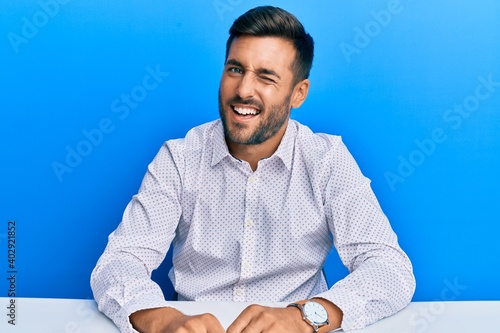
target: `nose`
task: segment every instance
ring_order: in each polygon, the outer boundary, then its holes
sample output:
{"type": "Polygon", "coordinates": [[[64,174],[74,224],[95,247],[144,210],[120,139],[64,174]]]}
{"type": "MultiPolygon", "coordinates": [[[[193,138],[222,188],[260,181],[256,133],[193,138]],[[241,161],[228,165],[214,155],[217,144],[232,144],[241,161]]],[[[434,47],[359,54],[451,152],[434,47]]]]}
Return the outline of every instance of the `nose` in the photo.
{"type": "Polygon", "coordinates": [[[245,74],[241,76],[240,80],[237,87],[236,93],[244,100],[254,97],[255,91],[255,81],[254,77],[251,72],[246,72],[245,74]]]}

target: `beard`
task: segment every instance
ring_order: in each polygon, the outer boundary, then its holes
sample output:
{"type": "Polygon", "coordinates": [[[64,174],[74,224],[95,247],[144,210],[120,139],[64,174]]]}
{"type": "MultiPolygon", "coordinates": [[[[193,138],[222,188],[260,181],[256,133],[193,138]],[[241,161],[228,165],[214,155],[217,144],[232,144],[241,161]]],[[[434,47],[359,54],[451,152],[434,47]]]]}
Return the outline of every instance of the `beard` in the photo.
{"type": "Polygon", "coordinates": [[[223,125],[226,139],[238,144],[249,145],[257,145],[262,143],[277,134],[289,118],[291,108],[290,103],[292,91],[279,103],[272,105],[263,113],[263,105],[252,99],[246,100],[242,100],[238,95],[229,100],[224,105],[219,91],[218,102],[219,100],[219,112],[223,125]],[[252,133],[245,135],[244,131],[249,129],[249,125],[236,122],[229,123],[225,112],[234,112],[230,104],[238,104],[251,105],[256,107],[262,112],[258,115],[261,119],[252,133]],[[228,107],[225,110],[224,106],[228,107]]]}

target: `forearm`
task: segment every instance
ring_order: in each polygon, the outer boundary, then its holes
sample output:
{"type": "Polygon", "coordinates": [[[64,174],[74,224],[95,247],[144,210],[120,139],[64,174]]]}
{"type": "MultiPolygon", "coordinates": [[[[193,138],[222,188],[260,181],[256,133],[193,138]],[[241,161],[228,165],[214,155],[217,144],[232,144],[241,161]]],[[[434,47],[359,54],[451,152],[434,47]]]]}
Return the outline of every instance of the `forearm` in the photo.
{"type": "Polygon", "coordinates": [[[413,295],[415,287],[415,280],[413,276],[409,262],[406,264],[403,263],[387,262],[382,259],[375,257],[367,260],[345,278],[337,283],[329,290],[317,296],[326,299],[337,305],[343,311],[342,328],[346,331],[354,329],[360,329],[381,319],[389,316],[397,312],[409,304],[413,295]]]}
{"type": "Polygon", "coordinates": [[[115,322],[122,332],[134,332],[128,318],[130,314],[142,309],[164,307],[168,305],[159,286],[151,280],[149,275],[143,264],[125,254],[117,255],[113,260],[108,260],[105,254],[99,261],[91,276],[91,285],[95,299],[98,304],[99,310],[115,322]]]}
{"type": "Polygon", "coordinates": [[[160,332],[172,322],[185,315],[181,313],[181,312],[174,308],[168,307],[163,307],[159,308],[156,308],[141,310],[133,313],[129,316],[130,322],[135,330],[142,333],[153,333],[160,332]]]}
{"type": "Polygon", "coordinates": [[[130,320],[134,328],[141,333],[166,333],[175,332],[198,333],[225,333],[224,329],[217,318],[213,315],[208,313],[196,315],[186,315],[173,308],[167,307],[143,310],[134,313],[130,316],[130,320]]]}

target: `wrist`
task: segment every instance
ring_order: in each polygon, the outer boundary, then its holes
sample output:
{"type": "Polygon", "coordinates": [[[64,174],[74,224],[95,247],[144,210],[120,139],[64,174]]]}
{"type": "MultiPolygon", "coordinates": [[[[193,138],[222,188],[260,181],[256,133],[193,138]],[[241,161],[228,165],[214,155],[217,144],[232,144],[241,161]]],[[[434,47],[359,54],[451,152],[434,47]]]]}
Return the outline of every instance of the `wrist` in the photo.
{"type": "Polygon", "coordinates": [[[294,307],[300,310],[303,323],[312,328],[312,331],[316,333],[324,333],[340,329],[343,315],[342,311],[334,303],[322,298],[313,298],[309,300],[303,300],[292,303],[287,306],[294,307]],[[313,303],[306,304],[310,302],[313,303]]]}
{"type": "Polygon", "coordinates": [[[312,298],[312,300],[317,302],[323,305],[327,311],[328,312],[329,320],[330,322],[327,330],[320,330],[320,333],[322,333],[340,329],[342,323],[343,313],[341,309],[336,305],[332,302],[326,299],[317,297],[319,298],[312,298]]]}
{"type": "Polygon", "coordinates": [[[311,326],[308,322],[304,320],[304,317],[300,307],[297,307],[292,304],[298,304],[296,303],[291,303],[287,306],[286,310],[290,311],[290,319],[293,319],[293,325],[290,321],[291,326],[292,326],[298,329],[296,331],[311,333],[309,332],[313,332],[313,330],[311,326]]]}

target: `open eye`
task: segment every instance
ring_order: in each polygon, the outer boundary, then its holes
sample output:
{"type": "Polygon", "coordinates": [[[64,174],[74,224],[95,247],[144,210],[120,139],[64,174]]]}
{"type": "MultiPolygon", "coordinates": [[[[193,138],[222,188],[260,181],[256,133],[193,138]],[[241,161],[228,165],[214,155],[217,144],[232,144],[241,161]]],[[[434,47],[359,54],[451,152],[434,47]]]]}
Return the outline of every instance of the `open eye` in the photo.
{"type": "Polygon", "coordinates": [[[244,73],[243,72],[241,68],[235,67],[229,67],[228,70],[229,73],[240,74],[244,73]]]}

